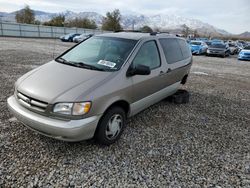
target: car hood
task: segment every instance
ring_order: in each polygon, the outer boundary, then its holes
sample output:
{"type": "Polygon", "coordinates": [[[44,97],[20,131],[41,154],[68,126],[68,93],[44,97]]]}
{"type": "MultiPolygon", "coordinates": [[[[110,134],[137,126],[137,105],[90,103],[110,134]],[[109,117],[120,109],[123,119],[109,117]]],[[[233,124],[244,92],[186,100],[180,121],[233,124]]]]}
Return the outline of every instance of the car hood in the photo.
{"type": "Polygon", "coordinates": [[[241,50],[240,52],[245,53],[250,53],[250,50],[243,50],[245,49],[241,50]]]}
{"type": "Polygon", "coordinates": [[[107,72],[91,70],[75,67],[67,65],[52,61],[40,67],[35,71],[34,70],[30,73],[25,74],[24,76],[19,79],[22,80],[17,82],[16,89],[20,92],[32,98],[52,104],[56,102],[61,101],[74,102],[78,97],[84,93],[86,93],[101,82],[114,73],[115,72],[107,72]]]}

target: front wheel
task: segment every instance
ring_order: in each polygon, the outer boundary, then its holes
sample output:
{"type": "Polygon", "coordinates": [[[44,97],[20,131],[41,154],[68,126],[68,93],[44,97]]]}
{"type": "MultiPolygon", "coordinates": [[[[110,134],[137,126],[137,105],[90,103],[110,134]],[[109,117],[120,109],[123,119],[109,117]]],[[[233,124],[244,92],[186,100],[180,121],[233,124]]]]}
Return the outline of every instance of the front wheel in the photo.
{"type": "Polygon", "coordinates": [[[110,145],[117,141],[120,137],[124,129],[126,122],[126,116],[125,112],[122,108],[118,107],[112,107],[106,112],[99,122],[98,125],[95,135],[95,139],[99,144],[106,145],[110,145]]]}

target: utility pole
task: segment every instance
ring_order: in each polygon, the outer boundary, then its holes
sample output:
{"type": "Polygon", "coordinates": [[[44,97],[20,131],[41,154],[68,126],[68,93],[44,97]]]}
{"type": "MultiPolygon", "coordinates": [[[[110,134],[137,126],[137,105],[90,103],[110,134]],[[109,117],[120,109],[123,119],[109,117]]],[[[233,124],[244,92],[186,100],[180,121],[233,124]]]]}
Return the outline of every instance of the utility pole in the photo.
{"type": "Polygon", "coordinates": [[[2,37],[3,36],[3,32],[2,19],[2,17],[4,16],[0,15],[0,20],[1,32],[2,37]]]}
{"type": "Polygon", "coordinates": [[[134,31],[135,20],[133,20],[132,23],[132,30],[134,31]]]}

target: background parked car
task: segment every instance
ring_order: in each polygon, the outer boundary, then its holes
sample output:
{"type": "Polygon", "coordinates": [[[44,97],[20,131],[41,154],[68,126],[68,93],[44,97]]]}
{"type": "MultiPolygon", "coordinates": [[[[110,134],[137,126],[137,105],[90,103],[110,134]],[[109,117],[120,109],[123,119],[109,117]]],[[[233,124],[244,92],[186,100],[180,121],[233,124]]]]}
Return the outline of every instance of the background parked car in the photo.
{"type": "Polygon", "coordinates": [[[241,60],[250,60],[250,46],[246,46],[245,48],[241,50],[238,56],[238,59],[241,60]]]}
{"type": "Polygon", "coordinates": [[[205,54],[208,48],[208,47],[205,42],[201,41],[192,41],[189,43],[191,50],[192,54],[197,54],[197,55],[201,54],[205,54]]]}
{"type": "Polygon", "coordinates": [[[238,53],[245,47],[241,44],[243,43],[238,43],[237,41],[236,45],[237,43],[238,53]]]}
{"type": "Polygon", "coordinates": [[[237,45],[233,43],[229,43],[229,46],[230,54],[233,55],[238,53],[238,49],[237,45]]]}
{"type": "Polygon", "coordinates": [[[248,46],[246,42],[242,40],[239,40],[237,41],[239,45],[240,43],[243,47],[243,48],[247,46],[248,46]]]}
{"type": "Polygon", "coordinates": [[[80,34],[75,33],[71,33],[60,37],[61,41],[66,42],[73,42],[73,38],[80,35],[80,34]]]}
{"type": "Polygon", "coordinates": [[[218,43],[213,43],[208,47],[207,54],[208,56],[212,55],[217,56],[225,57],[230,55],[230,52],[228,44],[225,44],[220,42],[218,43]]]}
{"type": "Polygon", "coordinates": [[[78,36],[76,36],[73,38],[73,42],[74,42],[78,43],[83,41],[93,36],[95,34],[82,34],[78,36]]]}
{"type": "Polygon", "coordinates": [[[205,45],[209,46],[213,43],[209,40],[204,42],[207,44],[205,45]]]}
{"type": "Polygon", "coordinates": [[[212,39],[211,42],[214,43],[224,43],[224,41],[220,39],[212,39]]]}

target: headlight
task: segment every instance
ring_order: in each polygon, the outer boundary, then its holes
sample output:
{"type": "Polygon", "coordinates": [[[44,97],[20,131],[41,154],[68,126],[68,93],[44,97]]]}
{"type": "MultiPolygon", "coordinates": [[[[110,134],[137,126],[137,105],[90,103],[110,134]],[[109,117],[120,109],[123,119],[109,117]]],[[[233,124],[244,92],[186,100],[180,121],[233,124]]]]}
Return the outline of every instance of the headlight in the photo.
{"type": "Polygon", "coordinates": [[[53,112],[66,115],[81,115],[85,114],[89,112],[91,106],[91,102],[81,102],[79,103],[58,103],[54,106],[53,111],[53,112]]]}
{"type": "Polygon", "coordinates": [[[210,51],[211,50],[207,49],[207,53],[210,53],[210,51]]]}

